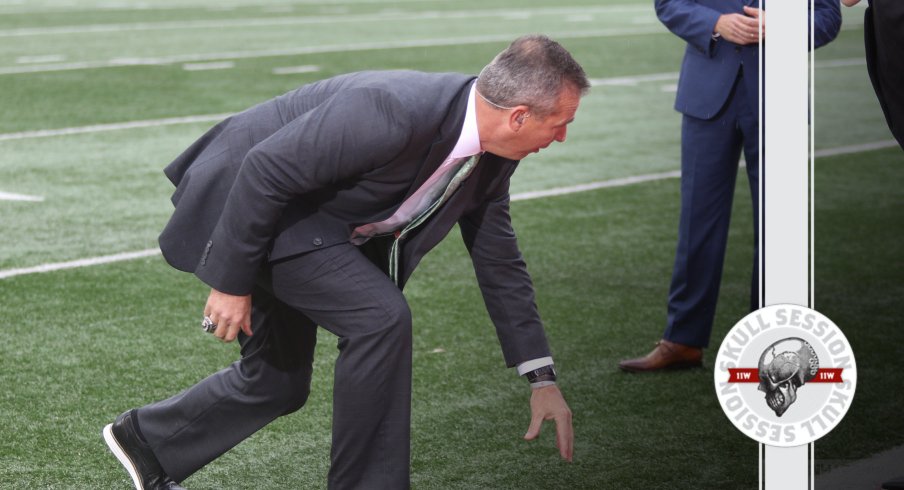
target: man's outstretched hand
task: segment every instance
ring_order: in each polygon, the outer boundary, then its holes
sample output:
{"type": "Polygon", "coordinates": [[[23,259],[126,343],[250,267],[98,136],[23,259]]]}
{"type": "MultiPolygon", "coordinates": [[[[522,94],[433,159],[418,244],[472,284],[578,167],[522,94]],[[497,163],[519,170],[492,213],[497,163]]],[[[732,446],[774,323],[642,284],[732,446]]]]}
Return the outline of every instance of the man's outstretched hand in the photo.
{"type": "Polygon", "coordinates": [[[531,411],[531,421],[528,431],[524,436],[524,440],[532,440],[538,437],[544,420],[554,420],[556,425],[556,444],[559,449],[562,458],[571,462],[573,457],[573,439],[572,414],[559,389],[556,385],[550,385],[532,390],[530,403],[531,411]]]}

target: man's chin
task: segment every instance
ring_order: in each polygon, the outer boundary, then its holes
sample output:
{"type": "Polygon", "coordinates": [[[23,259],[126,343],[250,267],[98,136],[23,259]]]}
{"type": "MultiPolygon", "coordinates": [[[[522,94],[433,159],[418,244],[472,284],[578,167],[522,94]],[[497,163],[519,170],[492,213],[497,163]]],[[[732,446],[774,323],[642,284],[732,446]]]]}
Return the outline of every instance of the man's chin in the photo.
{"type": "Polygon", "coordinates": [[[500,152],[498,153],[490,151],[492,153],[499,156],[507,159],[516,161],[521,160],[533,153],[538,153],[539,149],[538,150],[514,152],[500,152]]]}

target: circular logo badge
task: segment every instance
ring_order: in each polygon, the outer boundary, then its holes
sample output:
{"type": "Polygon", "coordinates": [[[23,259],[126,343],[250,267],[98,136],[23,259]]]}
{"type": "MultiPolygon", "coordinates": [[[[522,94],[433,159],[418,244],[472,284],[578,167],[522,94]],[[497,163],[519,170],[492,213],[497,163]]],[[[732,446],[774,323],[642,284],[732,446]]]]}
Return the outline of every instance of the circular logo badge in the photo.
{"type": "Polygon", "coordinates": [[[749,314],[731,329],[719,348],[714,371],[715,390],[723,410],[735,427],[749,437],[766,445],[784,447],[803,445],[815,441],[829,432],[841,421],[852,403],[857,381],[855,358],[850,345],[840,329],[824,315],[810,308],[789,304],[767,306],[749,314]]]}

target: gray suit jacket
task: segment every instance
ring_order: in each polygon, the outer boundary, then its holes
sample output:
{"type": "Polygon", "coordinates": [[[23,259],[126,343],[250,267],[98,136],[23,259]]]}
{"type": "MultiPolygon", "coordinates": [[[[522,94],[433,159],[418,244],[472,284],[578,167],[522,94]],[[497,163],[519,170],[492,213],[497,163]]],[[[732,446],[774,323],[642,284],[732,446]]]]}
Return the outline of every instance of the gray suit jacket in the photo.
{"type": "MultiPolygon", "coordinates": [[[[214,289],[233,294],[249,294],[262,264],[348,241],[355,226],[385,219],[440,165],[457,141],[464,119],[469,89],[474,77],[457,74],[431,74],[407,71],[352,73],[307,85],[228,118],[211,129],[165,169],[166,175],[177,187],[172,199],[176,210],[158,240],[165,258],[174,268],[193,273],[214,289]]],[[[404,284],[424,254],[438,244],[458,221],[483,294],[509,366],[550,354],[534,300],[533,286],[516,242],[509,213],[509,180],[518,162],[487,153],[454,195],[425,223],[404,239],[399,269],[400,286],[404,284]]]]}

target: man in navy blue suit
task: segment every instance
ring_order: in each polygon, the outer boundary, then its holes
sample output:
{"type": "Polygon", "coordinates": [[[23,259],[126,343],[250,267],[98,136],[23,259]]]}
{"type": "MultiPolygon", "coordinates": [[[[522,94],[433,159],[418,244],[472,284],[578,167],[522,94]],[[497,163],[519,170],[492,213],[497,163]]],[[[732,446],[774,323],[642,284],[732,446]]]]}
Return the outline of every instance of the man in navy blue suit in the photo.
{"type": "MultiPolygon", "coordinates": [[[[647,356],[619,362],[623,371],[638,372],[702,366],[702,350],[708,345],[715,313],[724,259],[735,183],[740,155],[744,153],[754,212],[754,270],[751,293],[751,310],[758,308],[757,277],[759,142],[758,96],[759,42],[765,40],[765,13],[759,0],[655,0],[657,17],[672,32],[687,42],[679,80],[675,109],[682,113],[681,174],[681,207],[677,248],[668,302],[667,326],[662,338],[647,356]]],[[[815,47],[826,44],[837,35],[841,22],[839,0],[815,0],[815,47]]]]}

